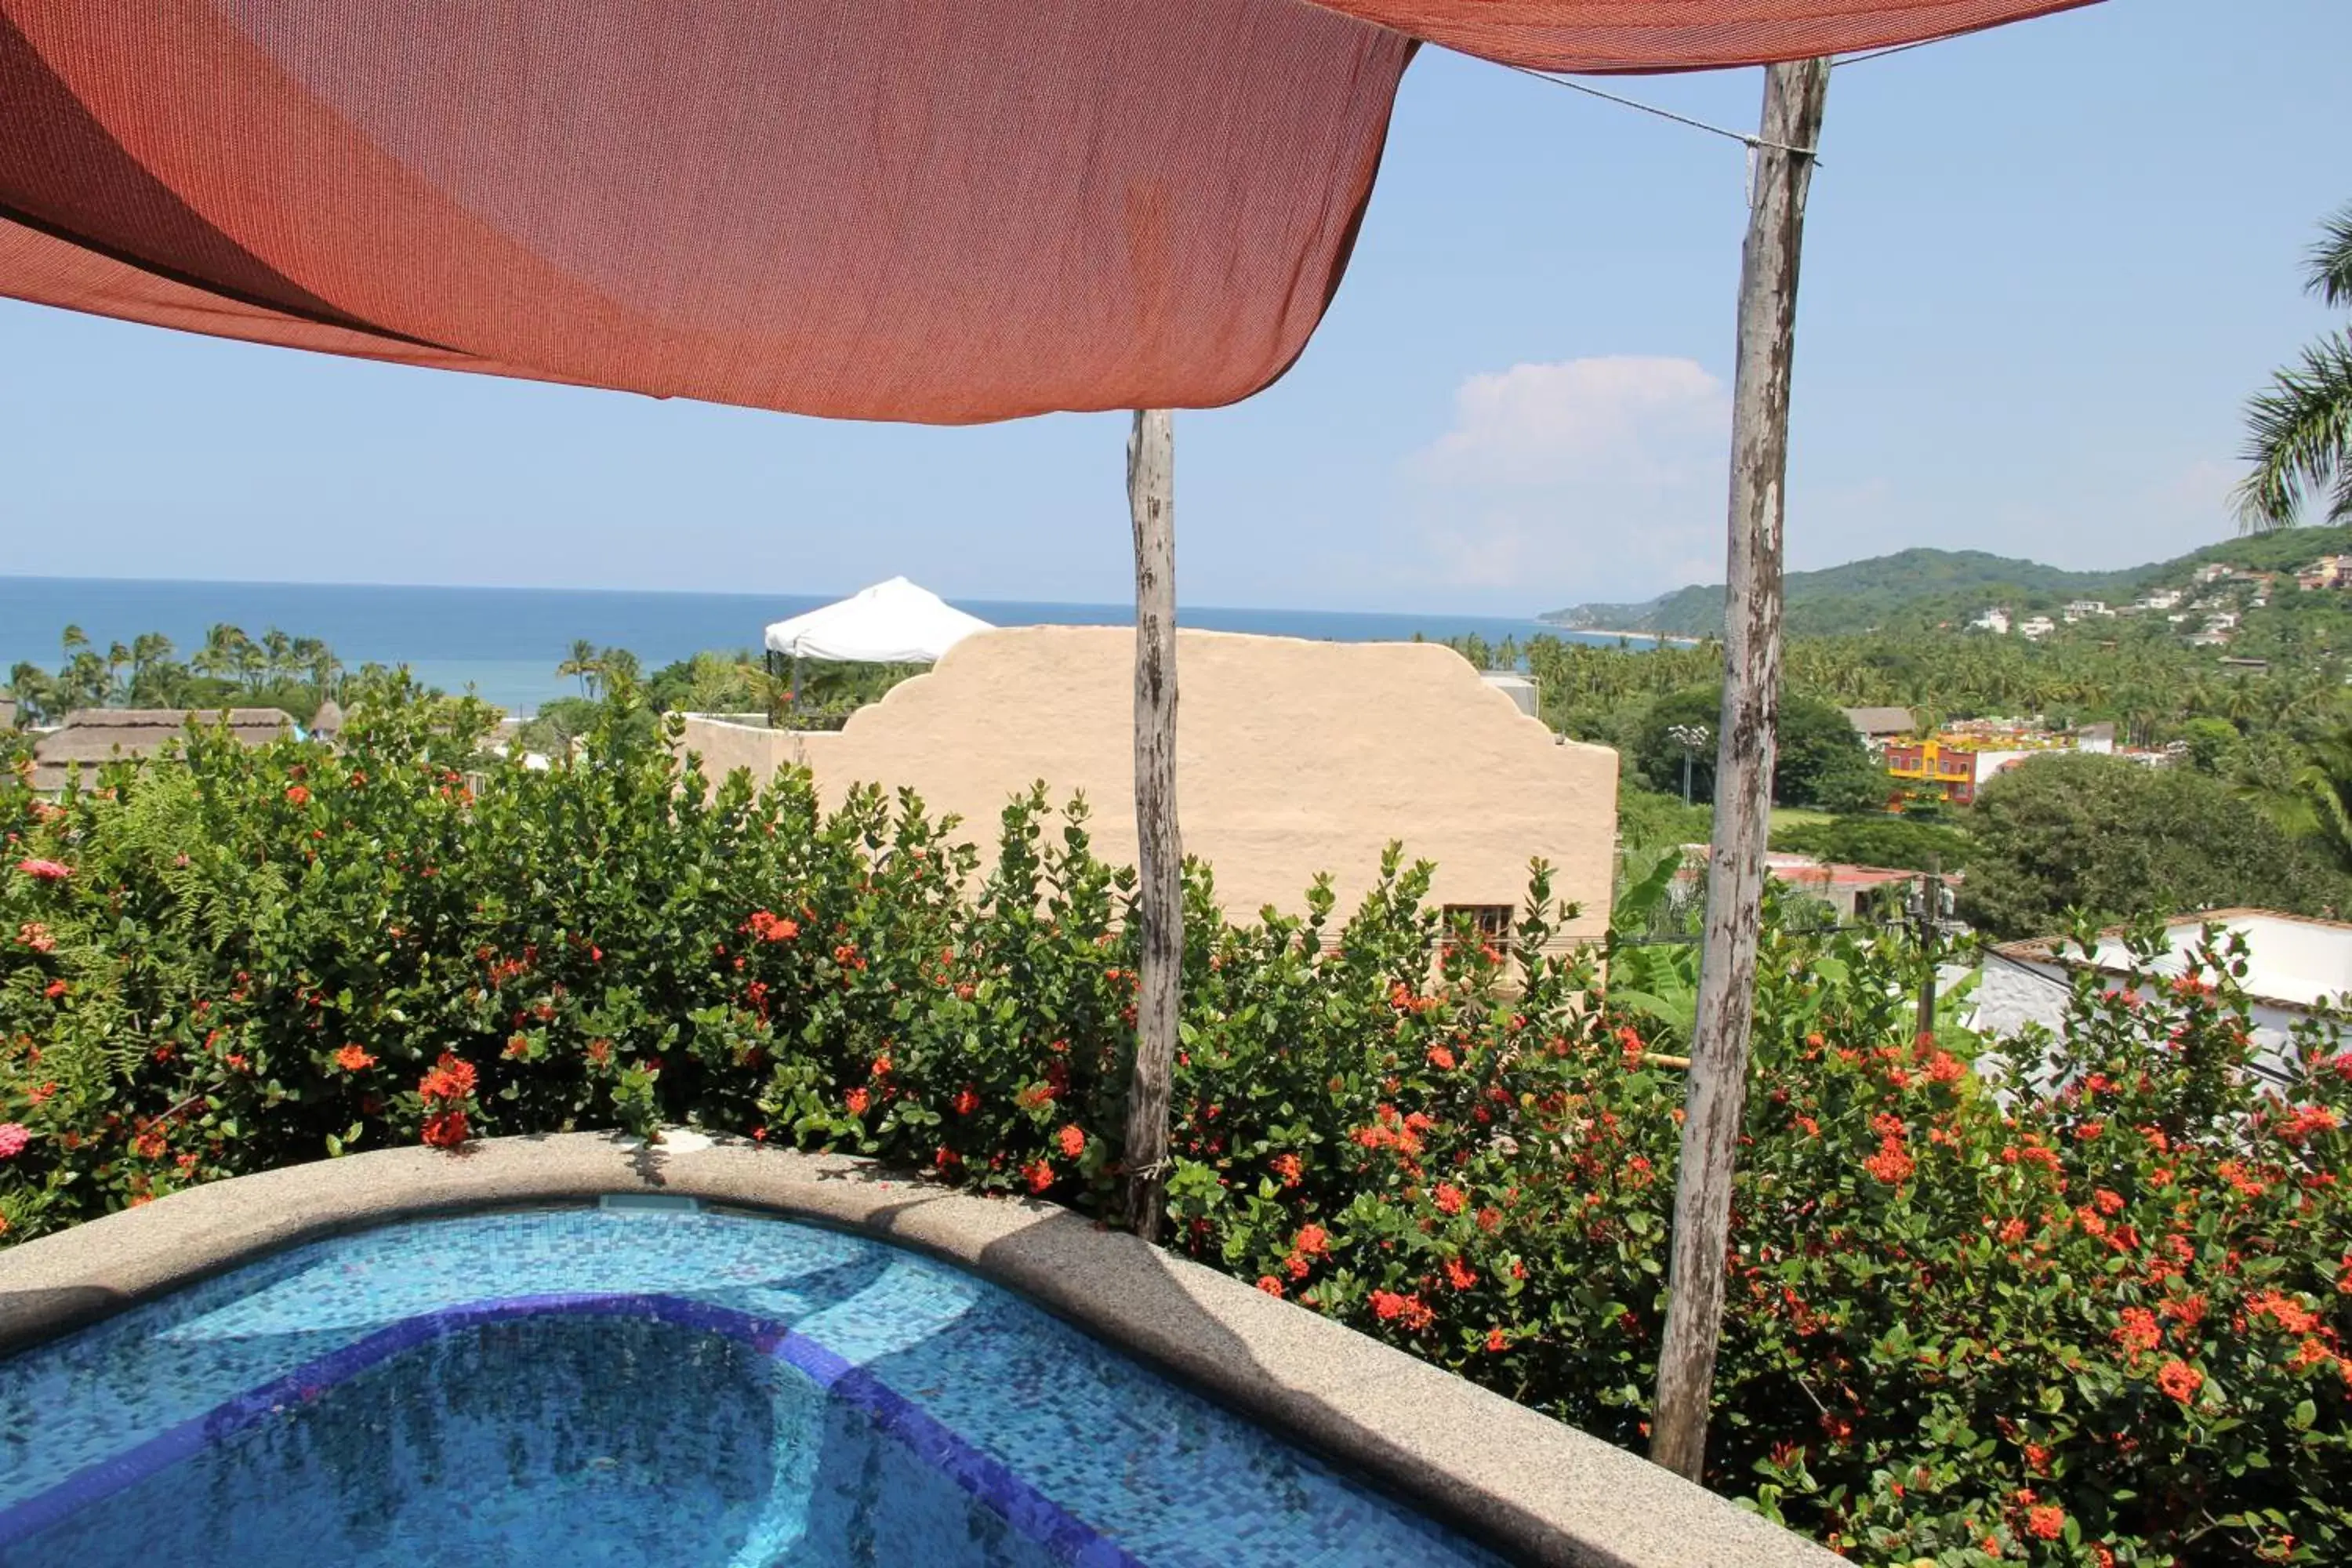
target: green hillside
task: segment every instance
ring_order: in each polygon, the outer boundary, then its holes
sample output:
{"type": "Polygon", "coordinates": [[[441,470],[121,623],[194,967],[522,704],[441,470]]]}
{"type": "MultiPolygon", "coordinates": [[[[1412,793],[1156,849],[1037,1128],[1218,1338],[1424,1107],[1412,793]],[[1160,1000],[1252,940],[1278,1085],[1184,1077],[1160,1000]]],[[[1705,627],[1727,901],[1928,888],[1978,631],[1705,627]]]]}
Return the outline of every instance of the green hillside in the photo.
{"type": "MultiPolygon", "coordinates": [[[[1894,626],[1969,619],[1996,603],[2021,615],[2054,609],[2071,598],[2125,600],[2158,588],[2182,586],[2198,567],[2212,562],[2247,570],[2291,571],[2321,555],[2352,551],[2352,527],[2295,529],[2221,542],[2174,560],[2113,571],[2073,572],[1980,552],[1916,548],[1818,571],[1790,574],[1785,582],[1787,629],[1793,635],[1839,635],[1894,626]]],[[[1540,619],[1561,626],[1689,636],[1717,636],[1723,626],[1724,587],[1716,584],[1683,587],[1642,604],[1587,604],[1545,614],[1540,619]]]]}

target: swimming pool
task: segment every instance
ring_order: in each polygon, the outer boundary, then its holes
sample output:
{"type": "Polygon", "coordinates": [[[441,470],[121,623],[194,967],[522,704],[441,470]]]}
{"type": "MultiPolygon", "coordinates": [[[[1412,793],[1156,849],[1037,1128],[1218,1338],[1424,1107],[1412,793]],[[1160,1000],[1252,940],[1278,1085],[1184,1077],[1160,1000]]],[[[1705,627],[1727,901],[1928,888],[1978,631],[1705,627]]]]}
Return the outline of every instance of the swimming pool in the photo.
{"type": "Polygon", "coordinates": [[[300,1247],[189,1287],[0,1363],[0,1565],[236,1564],[237,1568],[540,1564],[748,1568],[878,1564],[1494,1564],[1483,1550],[982,1279],[892,1245],[788,1221],[683,1206],[613,1204],[404,1223],[300,1247]]]}

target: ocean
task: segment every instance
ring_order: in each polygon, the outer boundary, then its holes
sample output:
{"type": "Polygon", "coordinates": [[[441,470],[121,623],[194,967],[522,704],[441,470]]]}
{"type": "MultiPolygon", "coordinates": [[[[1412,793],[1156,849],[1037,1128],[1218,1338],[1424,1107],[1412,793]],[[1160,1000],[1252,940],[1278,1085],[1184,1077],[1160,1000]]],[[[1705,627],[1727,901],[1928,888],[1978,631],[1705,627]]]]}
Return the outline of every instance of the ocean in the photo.
{"type": "MultiPolygon", "coordinates": [[[[490,702],[520,713],[578,688],[553,671],[576,639],[633,650],[648,671],[703,649],[757,649],[766,625],[832,601],[820,595],[168,581],[0,576],[0,673],[25,660],[53,669],[60,660],[59,635],[77,625],[100,649],[154,631],[172,638],[182,658],[202,644],[208,626],[227,622],[257,637],[270,627],[325,641],[349,668],[371,663],[407,666],[419,679],[451,692],[471,689],[490,702]]],[[[1179,611],[1181,626],[1339,641],[1433,640],[1475,633],[1492,641],[1544,633],[1605,644],[1614,637],[1564,631],[1530,620],[1446,615],[1189,607],[1179,611]]],[[[1000,626],[1129,624],[1132,605],[957,600],[959,607],[1000,626]]]]}

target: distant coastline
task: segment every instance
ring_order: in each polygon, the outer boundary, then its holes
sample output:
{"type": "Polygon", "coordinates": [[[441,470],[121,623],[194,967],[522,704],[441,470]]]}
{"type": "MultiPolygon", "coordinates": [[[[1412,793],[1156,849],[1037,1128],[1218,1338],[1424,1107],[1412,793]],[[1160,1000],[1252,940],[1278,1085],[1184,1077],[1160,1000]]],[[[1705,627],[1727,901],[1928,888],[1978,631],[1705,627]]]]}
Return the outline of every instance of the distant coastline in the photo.
{"type": "Polygon", "coordinates": [[[1540,622],[1549,631],[1571,633],[1581,637],[1612,640],[1621,639],[1632,642],[1660,642],[1679,646],[1697,646],[1706,639],[1692,636],[1647,630],[1625,629],[1577,625],[1546,619],[1540,622]]]}
{"type": "MultiPolygon", "coordinates": [[[[176,580],[49,578],[0,575],[0,682],[18,660],[55,668],[64,626],[78,625],[98,648],[160,631],[184,652],[202,645],[207,626],[226,622],[257,637],[270,627],[325,641],[345,666],[404,665],[427,683],[453,692],[472,689],[497,706],[525,713],[579,687],[553,672],[575,639],[630,649],[649,670],[699,651],[755,648],[767,624],[830,601],[839,595],[241,583],[176,580]]],[[[1184,605],[1178,620],[1189,627],[1351,642],[1437,640],[1475,635],[1492,645],[1549,633],[1606,644],[1616,635],[1562,628],[1538,619],[1433,614],[1232,608],[1184,605]]],[[[998,625],[1131,625],[1133,605],[972,601],[961,606],[998,625]]]]}

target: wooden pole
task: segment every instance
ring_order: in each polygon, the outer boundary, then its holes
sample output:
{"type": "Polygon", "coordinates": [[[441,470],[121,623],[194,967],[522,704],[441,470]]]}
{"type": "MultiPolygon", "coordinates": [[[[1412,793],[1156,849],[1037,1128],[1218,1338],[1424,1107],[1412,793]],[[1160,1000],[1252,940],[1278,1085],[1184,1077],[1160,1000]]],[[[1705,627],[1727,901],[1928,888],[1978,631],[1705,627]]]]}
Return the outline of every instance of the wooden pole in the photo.
{"type": "Polygon", "coordinates": [[[1701,1479],[1725,1282],[1733,1175],[1743,1111],[1776,734],[1778,679],[1781,652],[1783,493],[1795,310],[1805,200],[1823,116],[1830,62],[1818,58],[1767,67],[1760,131],[1751,148],[1750,219],[1744,247],[1738,314],[1728,527],[1725,666],[1706,921],[1674,1222],[1669,1303],[1661,1347],[1650,1448],[1652,1460],[1695,1481],[1701,1479]]]}
{"type": "Polygon", "coordinates": [[[1134,777],[1138,845],[1139,953],[1136,1012],[1137,1045],[1129,1087],[1124,1154],[1128,1223],[1146,1241],[1158,1240],[1164,1205],[1173,1064],[1180,1014],[1183,931],[1182,858],[1176,798],[1177,686],[1173,537],[1172,416],[1167,409],[1137,410],[1128,451],[1128,477],[1134,540],[1137,618],[1135,654],[1134,777]]]}

